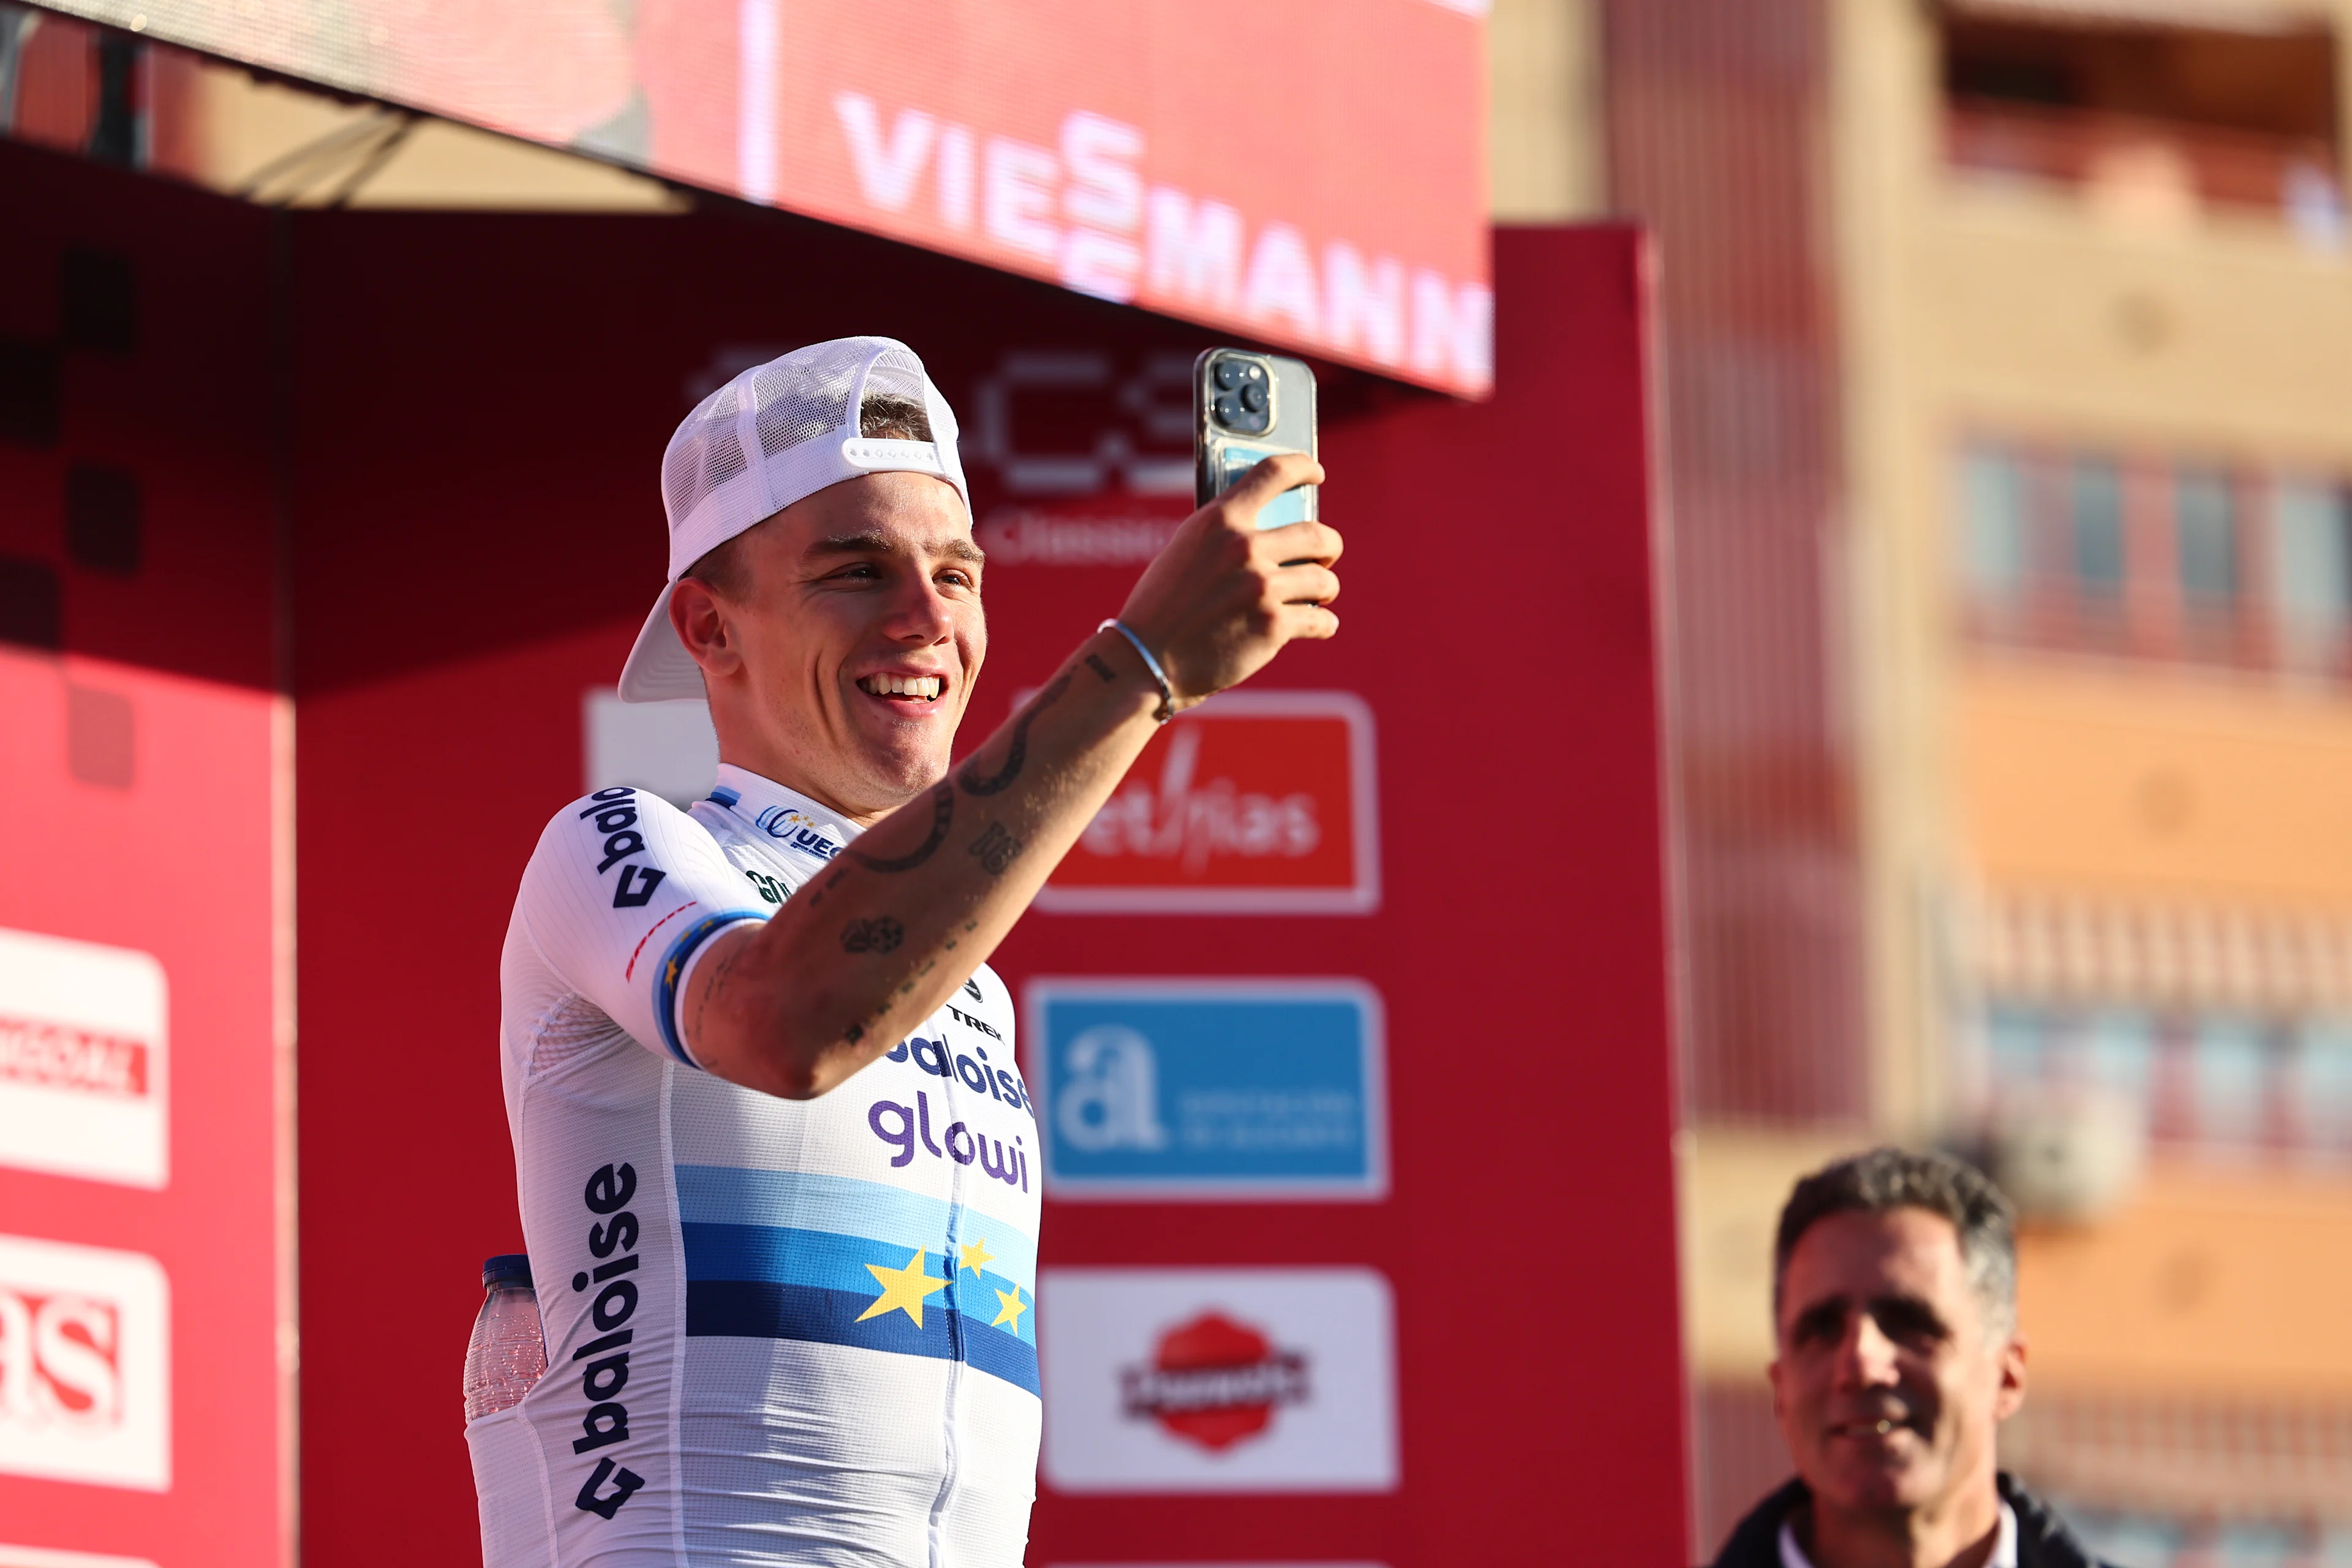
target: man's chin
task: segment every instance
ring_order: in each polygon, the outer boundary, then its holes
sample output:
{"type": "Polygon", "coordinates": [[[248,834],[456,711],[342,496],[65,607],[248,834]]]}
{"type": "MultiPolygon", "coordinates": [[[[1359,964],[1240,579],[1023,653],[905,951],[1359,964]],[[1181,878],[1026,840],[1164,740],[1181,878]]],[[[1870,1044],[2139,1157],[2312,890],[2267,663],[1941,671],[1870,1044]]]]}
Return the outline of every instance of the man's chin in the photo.
{"type": "Polygon", "coordinates": [[[1843,1456],[1827,1464],[1819,1477],[1807,1479],[1815,1494],[1841,1510],[1858,1512],[1909,1508],[1927,1499],[1931,1490],[1921,1456],[1883,1451],[1874,1456],[1843,1456]]]}

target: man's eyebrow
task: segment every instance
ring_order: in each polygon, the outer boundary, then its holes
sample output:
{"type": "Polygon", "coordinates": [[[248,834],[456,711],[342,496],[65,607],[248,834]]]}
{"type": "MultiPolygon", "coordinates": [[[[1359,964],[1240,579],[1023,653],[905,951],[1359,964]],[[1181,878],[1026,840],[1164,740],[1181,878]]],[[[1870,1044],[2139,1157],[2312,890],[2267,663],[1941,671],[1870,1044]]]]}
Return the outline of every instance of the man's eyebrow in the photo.
{"type": "MultiPolygon", "coordinates": [[[[895,555],[902,552],[899,543],[879,531],[870,530],[859,533],[830,536],[813,542],[804,552],[804,559],[844,554],[895,555]]],[[[985,563],[985,553],[971,540],[958,536],[939,546],[938,554],[975,565],[985,563]]]]}

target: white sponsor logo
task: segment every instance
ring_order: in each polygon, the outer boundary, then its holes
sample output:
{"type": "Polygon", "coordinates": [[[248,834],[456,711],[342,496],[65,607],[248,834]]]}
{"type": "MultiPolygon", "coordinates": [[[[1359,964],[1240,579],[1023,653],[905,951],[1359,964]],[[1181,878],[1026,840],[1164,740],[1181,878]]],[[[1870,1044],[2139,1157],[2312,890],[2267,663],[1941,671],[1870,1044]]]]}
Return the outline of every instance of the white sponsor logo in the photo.
{"type": "Polygon", "coordinates": [[[1041,1368],[1045,1394],[1044,1472],[1055,1489],[1081,1493],[1315,1492],[1391,1490],[1397,1484],[1391,1298],[1384,1278],[1361,1268],[1205,1269],[1052,1268],[1040,1277],[1041,1368]]]}
{"type": "Polygon", "coordinates": [[[1055,276],[1067,288],[1118,302],[1202,312],[1479,392],[1492,384],[1492,290],[1332,237],[1318,257],[1297,227],[1275,220],[1251,229],[1243,213],[1228,203],[1150,179],[1146,133],[1138,126],[1080,110],[1065,116],[1054,148],[988,134],[906,105],[889,113],[864,94],[843,90],[833,100],[863,199],[879,212],[902,215],[915,208],[927,173],[938,219],[957,232],[980,231],[992,246],[1055,276]]]}
{"type": "Polygon", "coordinates": [[[0,1235],[0,1472],[161,1491],[169,1489],[168,1284],[159,1263],[140,1254],[0,1235]]]}
{"type": "Polygon", "coordinates": [[[0,1164],[151,1188],[163,1187],[168,1182],[167,986],[161,964],[147,952],[0,928],[0,1164]]]}
{"type": "Polygon", "coordinates": [[[66,1550],[0,1544],[0,1568],[159,1568],[152,1560],[66,1550]]]}

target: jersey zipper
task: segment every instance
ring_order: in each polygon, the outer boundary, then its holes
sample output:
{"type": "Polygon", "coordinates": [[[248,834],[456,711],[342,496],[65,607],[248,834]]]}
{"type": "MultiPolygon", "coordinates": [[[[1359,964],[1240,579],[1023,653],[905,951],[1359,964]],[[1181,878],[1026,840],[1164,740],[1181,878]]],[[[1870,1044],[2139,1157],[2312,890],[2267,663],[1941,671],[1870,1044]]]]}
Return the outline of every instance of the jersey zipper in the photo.
{"type": "MultiPolygon", "coordinates": [[[[949,1288],[943,1294],[949,1312],[950,1355],[941,1410],[942,1467],[940,1485],[930,1511],[928,1534],[929,1568],[943,1568],[942,1522],[956,1489],[960,1466],[957,1440],[957,1424],[965,1352],[963,1316],[961,1307],[961,1272],[960,1243],[963,1219],[964,1166],[951,1158],[948,1162],[950,1174],[949,1215],[944,1264],[948,1271],[949,1288]]],[[[956,1100],[961,1085],[951,1076],[940,1085],[950,1127],[957,1121],[956,1100]]]]}

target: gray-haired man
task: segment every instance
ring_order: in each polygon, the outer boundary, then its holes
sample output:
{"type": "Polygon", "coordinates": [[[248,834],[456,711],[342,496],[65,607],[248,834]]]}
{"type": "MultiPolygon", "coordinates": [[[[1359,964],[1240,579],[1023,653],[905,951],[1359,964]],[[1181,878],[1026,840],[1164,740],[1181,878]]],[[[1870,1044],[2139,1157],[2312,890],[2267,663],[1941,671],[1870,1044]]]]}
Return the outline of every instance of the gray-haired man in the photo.
{"type": "Polygon", "coordinates": [[[1717,1568],[2093,1568],[2094,1560],[2054,1515],[1995,1467],[1995,1431],[2024,1401],[2026,1352],[2017,1327],[2013,1215],[2008,1201],[1981,1173],[1948,1155],[1882,1149],[1839,1161],[1799,1181],[1780,1216],[1775,1247],[1775,1359],[1769,1370],[1776,1415],[1799,1475],[1741,1521],[1717,1561],[1717,1568]]]}

